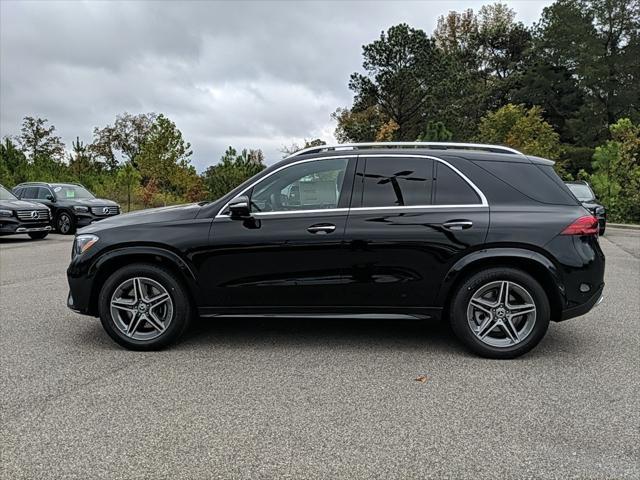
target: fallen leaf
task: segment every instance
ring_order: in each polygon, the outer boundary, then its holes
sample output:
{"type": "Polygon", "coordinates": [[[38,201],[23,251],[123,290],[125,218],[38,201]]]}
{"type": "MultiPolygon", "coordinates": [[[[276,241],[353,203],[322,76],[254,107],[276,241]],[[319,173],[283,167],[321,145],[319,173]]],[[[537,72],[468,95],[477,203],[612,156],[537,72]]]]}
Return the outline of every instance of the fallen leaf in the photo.
{"type": "Polygon", "coordinates": [[[428,380],[428,379],[427,375],[426,375],[422,374],[424,375],[420,375],[414,380],[423,383],[427,382],[428,380]]]}

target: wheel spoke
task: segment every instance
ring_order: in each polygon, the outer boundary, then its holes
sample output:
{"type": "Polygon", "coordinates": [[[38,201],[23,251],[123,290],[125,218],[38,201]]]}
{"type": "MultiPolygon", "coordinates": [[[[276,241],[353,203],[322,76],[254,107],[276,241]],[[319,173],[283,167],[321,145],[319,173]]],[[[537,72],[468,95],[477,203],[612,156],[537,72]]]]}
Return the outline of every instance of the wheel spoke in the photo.
{"type": "Polygon", "coordinates": [[[124,300],[120,299],[117,299],[111,302],[111,306],[116,309],[131,312],[135,312],[137,311],[135,307],[135,301],[124,300]]]}
{"type": "Polygon", "coordinates": [[[482,339],[490,332],[494,329],[498,322],[494,319],[491,316],[484,321],[478,329],[476,333],[479,338],[482,339]]]}
{"type": "Polygon", "coordinates": [[[500,285],[500,288],[498,298],[498,302],[496,303],[505,305],[508,303],[509,293],[509,282],[507,281],[502,281],[500,285]]]}
{"type": "Polygon", "coordinates": [[[512,322],[510,318],[506,318],[501,324],[501,328],[514,344],[520,341],[518,333],[512,322]]]}
{"type": "Polygon", "coordinates": [[[479,297],[475,298],[472,298],[470,302],[472,306],[481,310],[490,315],[491,315],[491,308],[495,307],[496,305],[495,303],[491,302],[479,297]]]}
{"type": "Polygon", "coordinates": [[[510,312],[511,317],[524,315],[536,311],[536,308],[534,304],[524,304],[520,305],[515,305],[517,306],[509,305],[508,308],[510,312]]]}
{"type": "Polygon", "coordinates": [[[140,278],[136,277],[132,280],[133,282],[133,287],[134,297],[136,302],[143,300],[145,300],[143,293],[142,283],[140,278]]]}
{"type": "Polygon", "coordinates": [[[160,332],[162,332],[166,329],[163,323],[154,313],[150,311],[148,315],[146,317],[147,322],[160,332]]]}
{"type": "Polygon", "coordinates": [[[133,336],[140,324],[145,318],[145,316],[140,314],[141,313],[136,312],[132,317],[127,329],[126,334],[129,336],[133,336]]]}
{"type": "Polygon", "coordinates": [[[153,308],[161,305],[167,302],[170,298],[168,293],[162,293],[150,299],[149,298],[148,303],[150,308],[153,308]]]}

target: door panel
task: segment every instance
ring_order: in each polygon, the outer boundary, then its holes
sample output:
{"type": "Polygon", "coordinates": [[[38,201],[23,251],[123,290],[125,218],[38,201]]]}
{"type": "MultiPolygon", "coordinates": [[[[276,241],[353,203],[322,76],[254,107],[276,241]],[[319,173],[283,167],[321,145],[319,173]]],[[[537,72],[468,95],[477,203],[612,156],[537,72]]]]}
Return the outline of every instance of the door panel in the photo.
{"type": "Polygon", "coordinates": [[[444,208],[406,211],[372,210],[352,211],[349,217],[345,237],[349,252],[350,265],[346,274],[345,295],[358,306],[419,307],[433,307],[441,283],[450,266],[459,258],[484,242],[488,226],[489,215],[487,207],[450,209],[444,208]],[[451,222],[471,222],[473,226],[460,228],[453,224],[448,228],[444,225],[451,222]]]}
{"type": "Polygon", "coordinates": [[[486,237],[489,221],[489,210],[465,179],[436,158],[405,155],[373,156],[358,164],[354,189],[354,198],[360,199],[360,206],[352,205],[345,232],[345,239],[349,252],[349,265],[345,274],[344,299],[360,307],[439,307],[435,303],[440,285],[449,268],[461,257],[482,245],[486,237]],[[439,199],[446,199],[452,205],[443,205],[439,199]],[[437,171],[443,175],[439,186],[437,171]],[[386,197],[385,204],[378,200],[386,197]]]}
{"type": "Polygon", "coordinates": [[[295,307],[306,309],[333,305],[344,281],[343,273],[348,261],[343,238],[351,196],[356,160],[354,156],[334,158],[303,160],[291,164],[263,179],[243,193],[249,197],[252,212],[249,218],[231,218],[225,209],[214,219],[210,235],[210,247],[202,266],[206,303],[208,309],[241,307],[243,312],[253,308],[263,312],[271,308],[275,310],[295,307]]]}
{"type": "Polygon", "coordinates": [[[207,305],[213,307],[290,307],[294,306],[313,307],[333,304],[344,280],[342,274],[347,261],[347,254],[342,240],[347,218],[346,212],[332,214],[316,213],[256,216],[252,219],[234,220],[227,218],[218,218],[213,222],[210,243],[210,250],[203,268],[207,273],[205,286],[207,305]],[[311,227],[326,227],[317,229],[311,227]]]}

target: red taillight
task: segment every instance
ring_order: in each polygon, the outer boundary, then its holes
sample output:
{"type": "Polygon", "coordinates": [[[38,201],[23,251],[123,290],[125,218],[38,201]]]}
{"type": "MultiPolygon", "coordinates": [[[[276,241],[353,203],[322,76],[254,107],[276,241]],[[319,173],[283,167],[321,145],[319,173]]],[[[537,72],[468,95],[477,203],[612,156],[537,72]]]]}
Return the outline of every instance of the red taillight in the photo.
{"type": "Polygon", "coordinates": [[[562,235],[598,235],[598,221],[596,217],[592,216],[584,216],[579,218],[563,230],[562,235]]]}

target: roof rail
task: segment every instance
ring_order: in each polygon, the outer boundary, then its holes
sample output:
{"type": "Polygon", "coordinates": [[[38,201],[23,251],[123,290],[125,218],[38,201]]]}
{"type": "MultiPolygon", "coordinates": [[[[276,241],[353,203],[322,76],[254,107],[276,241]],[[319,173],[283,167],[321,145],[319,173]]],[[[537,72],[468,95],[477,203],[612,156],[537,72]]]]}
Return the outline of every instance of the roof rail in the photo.
{"type": "Polygon", "coordinates": [[[311,153],[318,153],[323,151],[352,150],[371,148],[420,148],[445,149],[464,149],[488,151],[498,153],[503,153],[523,155],[523,153],[515,149],[506,146],[471,143],[441,142],[366,142],[364,143],[353,143],[333,145],[323,145],[306,148],[298,151],[288,156],[288,158],[311,153]]]}

